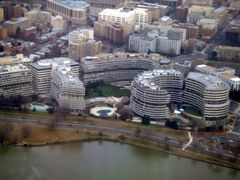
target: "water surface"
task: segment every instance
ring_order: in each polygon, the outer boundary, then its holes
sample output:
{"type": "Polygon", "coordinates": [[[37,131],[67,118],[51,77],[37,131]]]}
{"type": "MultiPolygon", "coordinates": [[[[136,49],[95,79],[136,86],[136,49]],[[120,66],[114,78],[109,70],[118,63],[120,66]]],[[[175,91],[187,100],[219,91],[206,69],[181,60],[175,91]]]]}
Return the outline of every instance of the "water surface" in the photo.
{"type": "Polygon", "coordinates": [[[240,180],[240,171],[238,171],[202,162],[154,151],[147,149],[119,143],[103,141],[93,141],[91,142],[74,143],[39,147],[25,148],[21,147],[0,149],[0,180],[70,180],[206,180],[210,179],[215,180],[240,180]]]}

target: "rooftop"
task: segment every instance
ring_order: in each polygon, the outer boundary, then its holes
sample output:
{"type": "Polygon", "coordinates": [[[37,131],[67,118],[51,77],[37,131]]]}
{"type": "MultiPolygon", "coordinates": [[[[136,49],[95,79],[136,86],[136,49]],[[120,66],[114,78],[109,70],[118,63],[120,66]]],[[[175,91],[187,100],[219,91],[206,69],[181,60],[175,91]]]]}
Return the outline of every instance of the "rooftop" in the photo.
{"type": "Polygon", "coordinates": [[[183,75],[180,72],[173,69],[166,69],[168,70],[162,69],[156,69],[152,71],[145,71],[137,75],[138,76],[134,79],[135,81],[136,82],[140,84],[146,88],[150,89],[151,90],[159,90],[162,88],[156,83],[156,79],[161,76],[166,76],[171,75],[180,77],[183,75]]]}
{"type": "Polygon", "coordinates": [[[0,66],[0,74],[4,74],[13,72],[17,72],[24,71],[24,72],[28,70],[29,70],[28,67],[22,64],[17,64],[19,65],[12,65],[0,66]]]}
{"type": "Polygon", "coordinates": [[[69,9],[76,9],[74,10],[80,9],[84,9],[90,6],[89,4],[83,1],[73,0],[48,0],[48,1],[56,3],[69,9]]]}
{"type": "Polygon", "coordinates": [[[44,69],[48,69],[52,68],[53,63],[54,64],[61,65],[73,66],[77,66],[80,64],[75,61],[69,58],[62,57],[58,57],[60,58],[46,59],[40,60],[31,64],[31,66],[35,68],[36,69],[40,70],[44,69]]]}
{"type": "Polygon", "coordinates": [[[204,85],[207,91],[208,90],[226,90],[230,88],[228,84],[224,82],[219,78],[215,76],[211,75],[208,75],[196,72],[190,72],[187,77],[187,79],[190,79],[198,82],[204,85]]]}
{"type": "Polygon", "coordinates": [[[62,84],[71,84],[71,86],[76,86],[80,88],[82,86],[83,88],[83,84],[81,80],[80,82],[80,80],[77,75],[76,75],[72,72],[70,71],[70,67],[64,66],[59,67],[56,71],[55,71],[59,78],[62,84]]]}

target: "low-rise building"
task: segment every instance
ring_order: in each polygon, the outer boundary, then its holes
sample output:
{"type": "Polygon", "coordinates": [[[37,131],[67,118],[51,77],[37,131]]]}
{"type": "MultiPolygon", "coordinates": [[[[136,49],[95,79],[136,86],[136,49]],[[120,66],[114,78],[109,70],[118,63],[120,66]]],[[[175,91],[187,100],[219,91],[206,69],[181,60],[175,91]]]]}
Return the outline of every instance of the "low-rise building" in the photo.
{"type": "Polygon", "coordinates": [[[30,97],[32,94],[33,96],[32,76],[30,69],[26,66],[22,64],[17,64],[15,65],[4,65],[0,66],[0,95],[2,95],[6,97],[15,96],[21,96],[30,97]]]}
{"type": "Polygon", "coordinates": [[[240,47],[229,46],[225,46],[219,45],[221,46],[218,46],[217,50],[218,60],[223,61],[238,62],[240,62],[240,47]]]}
{"type": "Polygon", "coordinates": [[[22,54],[17,54],[14,56],[8,56],[0,57],[0,66],[3,65],[12,65],[21,64],[26,65],[32,62],[28,57],[24,57],[24,55],[22,54]]]}
{"type": "Polygon", "coordinates": [[[200,19],[197,23],[197,24],[199,27],[199,34],[201,35],[202,39],[206,40],[210,40],[214,37],[217,32],[218,26],[218,21],[214,19],[204,18],[200,19]]]}
{"type": "Polygon", "coordinates": [[[55,99],[58,104],[60,108],[64,108],[69,109],[71,113],[75,114],[79,114],[81,112],[85,110],[85,101],[84,97],[85,93],[85,88],[82,82],[80,81],[78,76],[72,72],[70,67],[62,66],[61,66],[54,69],[53,70],[52,74],[51,89],[51,96],[55,99]]]}
{"type": "Polygon", "coordinates": [[[228,26],[225,31],[225,39],[229,42],[234,45],[240,45],[240,17],[239,19],[233,20],[228,26]]]}
{"type": "Polygon", "coordinates": [[[58,16],[51,16],[51,24],[53,28],[54,29],[62,31],[65,31],[67,27],[67,23],[66,20],[64,20],[62,16],[56,15],[58,16]]]}

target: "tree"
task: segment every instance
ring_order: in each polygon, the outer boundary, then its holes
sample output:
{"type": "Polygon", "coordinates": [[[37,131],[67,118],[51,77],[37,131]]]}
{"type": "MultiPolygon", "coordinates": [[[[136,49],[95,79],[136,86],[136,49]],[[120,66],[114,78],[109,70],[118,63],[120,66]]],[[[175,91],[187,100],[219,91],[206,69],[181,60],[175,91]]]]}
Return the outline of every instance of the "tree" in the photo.
{"type": "Polygon", "coordinates": [[[151,124],[150,123],[150,117],[145,115],[144,115],[142,119],[142,124],[147,125],[151,124]]]}
{"type": "Polygon", "coordinates": [[[36,112],[37,111],[35,106],[32,110],[34,112],[36,112]]]}
{"type": "Polygon", "coordinates": [[[11,143],[12,133],[13,129],[14,129],[12,124],[8,123],[3,123],[5,124],[0,125],[0,144],[3,145],[9,144],[11,143]]]}
{"type": "Polygon", "coordinates": [[[142,131],[140,127],[138,126],[137,126],[135,131],[136,137],[139,137],[142,131]]]}
{"type": "Polygon", "coordinates": [[[21,129],[21,134],[23,138],[28,138],[31,134],[32,131],[30,126],[28,125],[23,125],[21,129]]]}
{"type": "Polygon", "coordinates": [[[168,119],[167,119],[165,123],[165,126],[168,127],[172,128],[176,130],[178,129],[178,125],[177,120],[172,120],[172,121],[168,119]]]}
{"type": "Polygon", "coordinates": [[[120,119],[125,121],[129,119],[132,120],[133,116],[133,114],[132,110],[128,107],[125,107],[121,108],[119,112],[120,116],[120,119]]]}

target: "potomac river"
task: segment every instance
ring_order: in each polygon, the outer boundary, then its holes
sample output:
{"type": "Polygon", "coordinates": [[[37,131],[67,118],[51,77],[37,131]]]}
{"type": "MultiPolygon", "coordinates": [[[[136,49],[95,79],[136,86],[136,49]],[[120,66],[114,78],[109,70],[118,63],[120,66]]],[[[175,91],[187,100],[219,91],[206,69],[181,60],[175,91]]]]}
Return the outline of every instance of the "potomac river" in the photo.
{"type": "Polygon", "coordinates": [[[91,141],[89,142],[84,142],[45,146],[39,147],[18,147],[0,148],[0,180],[206,180],[210,179],[225,180],[240,180],[240,171],[235,170],[194,160],[184,158],[164,153],[120,143],[104,141],[91,141]]]}

